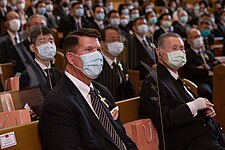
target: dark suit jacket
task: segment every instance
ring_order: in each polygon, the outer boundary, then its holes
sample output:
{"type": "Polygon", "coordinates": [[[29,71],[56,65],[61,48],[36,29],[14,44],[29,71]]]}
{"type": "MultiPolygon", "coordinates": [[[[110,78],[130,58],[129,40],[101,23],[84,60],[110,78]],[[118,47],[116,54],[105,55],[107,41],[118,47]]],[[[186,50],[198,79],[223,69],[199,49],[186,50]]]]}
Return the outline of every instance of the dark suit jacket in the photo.
{"type": "Polygon", "coordinates": [[[32,7],[31,6],[27,8],[25,12],[25,13],[28,17],[28,18],[33,15],[34,15],[34,13],[32,7]]]}
{"type": "MultiPolygon", "coordinates": [[[[103,29],[100,29],[100,28],[96,22],[93,20],[95,19],[92,20],[88,23],[91,23],[89,25],[91,26],[89,27],[97,30],[100,31],[103,29]]],[[[103,21],[104,26],[105,28],[107,24],[103,21]]]]}
{"type": "MultiPolygon", "coordinates": [[[[191,49],[187,49],[186,52],[187,63],[185,64],[183,68],[185,77],[186,78],[196,83],[196,84],[201,83],[207,83],[210,85],[212,85],[212,78],[210,77],[207,69],[201,69],[196,67],[204,64],[204,63],[200,55],[198,55],[190,48],[191,49]]],[[[215,59],[215,58],[213,53],[209,50],[205,50],[204,49],[203,54],[207,63],[211,69],[212,72],[213,68],[213,67],[221,63],[215,59]]]]}
{"type": "MultiPolygon", "coordinates": [[[[150,67],[154,64],[154,60],[153,56],[155,55],[150,56],[147,52],[147,50],[149,51],[149,49],[147,49],[143,46],[143,45],[138,39],[135,35],[129,40],[128,50],[129,60],[129,68],[132,69],[139,70],[140,72],[140,79],[142,79],[142,80],[148,75],[149,71],[145,68],[141,62],[141,61],[148,65],[150,67]]],[[[154,42],[149,38],[147,36],[146,38],[149,44],[154,42]]],[[[149,48],[151,48],[150,52],[153,54],[153,51],[156,51],[151,47],[149,48]]],[[[156,58],[156,54],[155,57],[156,61],[157,60],[156,58]]]]}
{"type": "MultiPolygon", "coordinates": [[[[27,66],[25,71],[21,74],[20,79],[20,90],[21,90],[34,87],[39,86],[42,93],[44,97],[46,96],[51,89],[50,87],[48,78],[46,76],[43,71],[37,63],[33,61],[31,65],[30,63],[30,66],[27,66]]],[[[52,75],[52,84],[53,88],[60,79],[62,75],[61,71],[54,67],[52,67],[50,71],[51,71],[52,75]]]]}
{"type": "Polygon", "coordinates": [[[176,23],[175,21],[173,25],[174,29],[174,33],[180,34],[179,35],[183,38],[187,38],[187,27],[186,29],[187,25],[187,24],[184,26],[182,26],[177,20],[176,23]]]}
{"type": "MultiPolygon", "coordinates": [[[[77,88],[67,76],[65,74],[56,86],[47,96],[44,102],[41,113],[38,128],[43,150],[54,150],[58,149],[63,150],[87,149],[94,150],[114,150],[118,149],[104,129],[95,115],[82,95],[77,88]]],[[[110,121],[126,146],[128,150],[133,149],[137,149],[135,145],[125,133],[124,135],[123,129],[121,123],[114,121],[109,111],[111,109],[108,108],[102,103],[105,110],[110,121]]],[[[100,95],[108,100],[111,104],[110,106],[114,105],[114,101],[109,91],[103,86],[98,83],[93,81],[94,87],[100,91],[100,95]]]]}
{"type": "Polygon", "coordinates": [[[116,101],[122,100],[134,97],[136,96],[135,92],[133,89],[132,84],[128,81],[126,81],[126,75],[128,74],[126,66],[123,63],[123,62],[118,59],[117,60],[117,67],[113,67],[113,69],[111,69],[111,68],[104,58],[103,70],[96,80],[100,83],[108,88],[112,94],[116,101]],[[120,82],[120,78],[122,78],[122,82],[120,82]]]}
{"type": "Polygon", "coordinates": [[[23,61],[22,61],[20,56],[17,51],[17,50],[13,44],[13,43],[8,33],[7,32],[3,34],[2,34],[1,38],[3,39],[1,40],[0,41],[0,63],[7,63],[12,62],[13,66],[13,71],[15,75],[18,72],[22,73],[25,69],[25,67],[23,61]]]}
{"type": "Polygon", "coordinates": [[[193,117],[193,116],[187,104],[186,103],[194,100],[185,90],[182,84],[175,80],[167,69],[162,65],[158,63],[157,70],[159,91],[156,84],[156,79],[150,75],[144,80],[141,91],[140,100],[140,109],[143,117],[147,117],[152,119],[154,125],[157,129],[159,135],[160,143],[160,149],[164,150],[163,149],[162,144],[162,128],[160,120],[160,111],[159,107],[161,107],[162,113],[162,118],[164,130],[166,150],[199,150],[201,149],[214,150],[218,148],[214,147],[213,140],[211,134],[211,130],[207,127],[208,119],[203,113],[199,111],[197,116],[193,117]],[[159,106],[158,95],[160,95],[161,106],[159,106]]]}
{"type": "Polygon", "coordinates": [[[53,28],[57,29],[58,27],[59,22],[58,21],[54,15],[52,14],[53,15],[48,15],[46,12],[44,16],[46,17],[47,21],[47,27],[49,28],[53,28]]]}
{"type": "MultiPolygon", "coordinates": [[[[68,33],[78,29],[76,23],[76,22],[73,16],[70,15],[60,20],[60,26],[59,24],[60,31],[62,31],[65,38],[68,33]]],[[[89,27],[89,23],[86,19],[82,18],[81,19],[82,28],[87,28],[89,27]]]]}

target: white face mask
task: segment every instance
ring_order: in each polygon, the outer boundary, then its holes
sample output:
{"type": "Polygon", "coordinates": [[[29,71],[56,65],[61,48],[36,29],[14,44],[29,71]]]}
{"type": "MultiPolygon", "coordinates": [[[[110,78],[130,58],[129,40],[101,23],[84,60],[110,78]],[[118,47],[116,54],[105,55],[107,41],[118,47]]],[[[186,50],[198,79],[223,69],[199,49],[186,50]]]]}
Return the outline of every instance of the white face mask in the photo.
{"type": "Polygon", "coordinates": [[[144,24],[137,26],[138,32],[139,34],[143,35],[147,33],[148,31],[148,26],[144,24]]]}
{"type": "Polygon", "coordinates": [[[52,12],[53,10],[53,5],[52,4],[48,4],[47,6],[46,4],[46,11],[48,12],[52,12]]]}
{"type": "Polygon", "coordinates": [[[24,10],[25,8],[25,3],[21,3],[17,5],[17,8],[21,10],[24,10]]]}
{"type": "Polygon", "coordinates": [[[167,20],[163,20],[162,22],[162,26],[165,28],[169,28],[171,26],[172,22],[167,20]]]}
{"type": "Polygon", "coordinates": [[[20,20],[18,19],[14,19],[10,21],[9,22],[9,28],[13,31],[15,32],[19,30],[20,28],[20,20]]]}
{"type": "Polygon", "coordinates": [[[113,26],[118,26],[120,23],[120,19],[116,18],[112,19],[111,18],[110,24],[113,26]]]}
{"type": "Polygon", "coordinates": [[[108,50],[109,54],[115,57],[116,57],[123,51],[124,45],[122,42],[114,42],[112,43],[107,43],[108,50]]]}
{"type": "Polygon", "coordinates": [[[198,49],[202,47],[203,43],[203,39],[204,38],[200,37],[194,40],[193,41],[193,48],[198,49]]]}
{"type": "Polygon", "coordinates": [[[38,53],[38,57],[43,60],[52,60],[56,54],[56,46],[55,44],[51,44],[49,41],[48,43],[38,46],[37,47],[38,53]]]}
{"type": "Polygon", "coordinates": [[[178,69],[183,66],[186,62],[187,61],[186,58],[186,54],[180,50],[176,50],[178,51],[167,52],[168,59],[169,60],[165,61],[167,65],[174,69],[178,69]]]}
{"type": "Polygon", "coordinates": [[[95,52],[84,54],[79,56],[79,55],[72,53],[74,55],[78,57],[80,57],[80,58],[82,62],[82,67],[83,65],[82,69],[78,67],[73,64],[70,64],[74,67],[78,69],[84,73],[85,75],[91,79],[96,79],[101,72],[102,70],[103,63],[103,59],[102,55],[99,51],[95,51],[95,52]]]}

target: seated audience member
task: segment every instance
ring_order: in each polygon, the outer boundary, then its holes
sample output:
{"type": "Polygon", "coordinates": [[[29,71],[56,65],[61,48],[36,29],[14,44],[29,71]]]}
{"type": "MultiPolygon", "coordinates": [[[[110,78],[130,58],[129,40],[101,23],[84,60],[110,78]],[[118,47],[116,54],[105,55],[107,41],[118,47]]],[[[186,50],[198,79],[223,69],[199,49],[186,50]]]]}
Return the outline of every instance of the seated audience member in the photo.
{"type": "Polygon", "coordinates": [[[209,21],[205,20],[201,20],[203,21],[200,21],[199,25],[199,29],[203,38],[205,49],[210,50],[211,50],[211,46],[214,42],[214,36],[212,32],[212,25],[209,21]]]}
{"type": "Polygon", "coordinates": [[[94,20],[93,19],[93,10],[92,6],[93,8],[93,4],[92,0],[85,0],[84,8],[85,12],[85,16],[88,21],[94,20]]]}
{"type": "Polygon", "coordinates": [[[212,83],[213,67],[219,63],[215,58],[213,53],[211,51],[204,49],[203,37],[201,35],[200,31],[196,29],[192,28],[188,33],[187,43],[189,44],[190,48],[186,50],[187,63],[186,64],[183,68],[185,77],[192,81],[196,84],[198,85],[198,90],[199,96],[204,97],[212,101],[212,83]]]}
{"type": "Polygon", "coordinates": [[[58,4],[56,4],[56,8],[55,6],[53,13],[55,17],[56,15],[56,19],[60,22],[60,20],[69,15],[69,8],[70,0],[59,0],[58,4]]]}
{"type": "MultiPolygon", "coordinates": [[[[3,18],[6,14],[7,13],[10,11],[11,11],[11,9],[7,4],[7,0],[1,0],[0,3],[0,23],[2,23],[3,19],[3,18]]],[[[0,29],[0,33],[1,35],[4,31],[4,28],[1,27],[0,29]]]]}
{"type": "Polygon", "coordinates": [[[30,34],[30,50],[34,53],[35,57],[31,64],[27,67],[25,71],[21,74],[20,79],[20,90],[22,90],[28,88],[39,86],[44,97],[45,96],[46,96],[49,91],[54,87],[61,77],[61,72],[57,69],[53,67],[52,66],[51,62],[53,59],[56,53],[56,47],[54,41],[54,35],[51,31],[51,30],[46,27],[36,27],[38,28],[33,28],[33,29],[30,34]]]}
{"type": "Polygon", "coordinates": [[[30,49],[30,33],[34,27],[45,27],[47,26],[47,22],[46,18],[43,15],[35,14],[30,17],[29,18],[27,24],[27,28],[26,30],[27,34],[26,36],[28,36],[24,39],[23,43],[26,48],[26,49],[34,59],[34,54],[30,49]]]}
{"type": "Polygon", "coordinates": [[[221,133],[215,127],[215,123],[212,118],[216,115],[212,103],[210,103],[208,99],[200,97],[196,98],[182,82],[179,77],[177,70],[186,63],[184,44],[181,37],[177,34],[173,33],[166,33],[161,35],[159,39],[157,51],[158,60],[158,64],[155,71],[150,74],[144,81],[142,86],[140,98],[140,104],[143,117],[150,117],[154,125],[157,129],[159,138],[160,148],[162,150],[198,150],[202,149],[213,150],[225,150],[225,148],[219,144],[221,133]]]}
{"type": "Polygon", "coordinates": [[[224,10],[220,12],[220,20],[218,22],[218,30],[219,36],[225,38],[225,10],[224,10]]]}
{"type": "Polygon", "coordinates": [[[63,18],[65,19],[61,19],[59,29],[60,27],[60,31],[62,31],[65,38],[68,33],[78,29],[84,28],[88,28],[89,26],[89,22],[83,17],[84,15],[84,9],[82,4],[78,2],[73,2],[72,4],[71,2],[71,7],[70,14],[66,17],[63,18]]]}
{"type": "Polygon", "coordinates": [[[38,126],[41,144],[43,149],[54,150],[58,149],[62,150],[75,149],[87,149],[94,150],[98,149],[107,150],[111,149],[116,150],[136,150],[137,148],[134,142],[124,133],[123,128],[118,116],[112,116],[110,112],[115,106],[114,100],[110,92],[107,88],[93,80],[101,73],[103,62],[102,54],[98,51],[101,49],[98,39],[101,35],[95,29],[84,29],[77,30],[69,34],[64,41],[64,52],[66,63],[65,72],[61,79],[56,86],[47,96],[44,102],[42,109],[38,126]]]}
{"type": "Polygon", "coordinates": [[[6,32],[1,35],[0,46],[0,63],[7,63],[11,62],[13,65],[13,70],[14,74],[19,73],[21,73],[25,68],[23,61],[22,61],[20,56],[20,52],[16,50],[15,46],[19,44],[21,41],[21,37],[19,34],[18,30],[20,29],[21,25],[18,14],[14,11],[9,11],[4,17],[4,25],[6,29],[6,32]]]}
{"type": "Polygon", "coordinates": [[[32,4],[26,9],[25,13],[28,17],[28,18],[33,15],[36,14],[36,10],[35,5],[37,4],[38,0],[30,0],[30,4],[32,4]]]}
{"type": "Polygon", "coordinates": [[[163,34],[169,32],[173,32],[172,21],[171,16],[167,13],[163,13],[165,14],[160,15],[159,19],[160,27],[159,29],[155,31],[153,37],[155,45],[157,45],[158,41],[158,38],[163,34]]]}
{"type": "Polygon", "coordinates": [[[118,10],[119,14],[123,14],[127,15],[131,14],[129,12],[128,5],[123,3],[121,3],[118,8],[118,10]]]}
{"type": "Polygon", "coordinates": [[[94,7],[93,12],[94,10],[94,14],[93,18],[95,18],[91,21],[90,22],[90,27],[99,31],[103,30],[105,26],[106,26],[104,22],[105,18],[105,15],[104,8],[101,6],[98,5],[94,7]]]}
{"type": "Polygon", "coordinates": [[[27,22],[28,17],[27,16],[25,13],[26,1],[27,0],[17,0],[16,3],[17,8],[16,12],[18,13],[20,19],[21,25],[21,29],[23,30],[25,25],[27,22]]]}
{"type": "Polygon", "coordinates": [[[150,12],[154,12],[152,11],[156,12],[156,10],[154,8],[154,3],[152,2],[147,2],[143,4],[142,9],[142,14],[145,15],[149,13],[150,12]]]}
{"type": "Polygon", "coordinates": [[[110,26],[113,26],[118,27],[120,24],[120,17],[118,12],[119,11],[113,10],[109,12],[108,15],[108,22],[110,26]]]}
{"type": "Polygon", "coordinates": [[[103,69],[101,73],[96,80],[108,88],[112,94],[116,101],[123,100],[129,98],[135,97],[136,95],[132,87],[132,85],[129,81],[128,71],[127,68],[122,61],[117,58],[117,57],[123,50],[124,49],[123,38],[118,28],[111,26],[107,26],[102,32],[102,37],[101,35],[102,40],[101,43],[103,59],[103,69]]]}
{"type": "Polygon", "coordinates": [[[151,11],[146,14],[146,18],[148,25],[148,34],[152,36],[153,35],[155,31],[159,29],[159,26],[157,25],[158,19],[155,12],[153,11],[151,11]]]}
{"type": "Polygon", "coordinates": [[[105,2],[105,7],[106,13],[107,15],[110,11],[114,10],[114,5],[112,0],[108,0],[106,1],[105,2]]]}
{"type": "Polygon", "coordinates": [[[135,20],[134,21],[133,28],[134,34],[132,38],[128,41],[129,45],[128,43],[129,68],[137,70],[141,71],[140,72],[140,79],[142,79],[142,80],[147,76],[149,72],[147,68],[146,69],[145,64],[151,68],[155,63],[155,58],[154,45],[152,39],[146,36],[146,35],[148,32],[148,28],[147,23],[145,18],[141,17],[140,17],[135,20]]]}
{"type": "Polygon", "coordinates": [[[188,15],[186,11],[185,10],[181,10],[177,12],[178,19],[177,21],[173,23],[174,33],[180,34],[179,35],[183,38],[187,38],[187,35],[188,29],[192,28],[187,24],[188,20],[188,15]]]}
{"type": "Polygon", "coordinates": [[[47,20],[47,27],[50,28],[57,29],[59,24],[59,22],[53,14],[53,4],[52,0],[45,0],[46,7],[46,11],[45,16],[47,20]]]}
{"type": "Polygon", "coordinates": [[[131,38],[131,35],[129,31],[128,26],[127,26],[130,20],[130,19],[129,15],[124,14],[120,14],[120,23],[119,28],[122,34],[126,39],[127,40],[131,38]]]}
{"type": "Polygon", "coordinates": [[[139,9],[135,8],[133,9],[131,9],[130,12],[130,22],[128,24],[128,29],[131,30],[132,30],[132,27],[134,23],[134,20],[140,17],[140,14],[139,9]]]}
{"type": "Polygon", "coordinates": [[[39,0],[35,6],[36,8],[36,14],[43,15],[43,17],[46,13],[46,5],[44,1],[43,0],[39,0]]]}

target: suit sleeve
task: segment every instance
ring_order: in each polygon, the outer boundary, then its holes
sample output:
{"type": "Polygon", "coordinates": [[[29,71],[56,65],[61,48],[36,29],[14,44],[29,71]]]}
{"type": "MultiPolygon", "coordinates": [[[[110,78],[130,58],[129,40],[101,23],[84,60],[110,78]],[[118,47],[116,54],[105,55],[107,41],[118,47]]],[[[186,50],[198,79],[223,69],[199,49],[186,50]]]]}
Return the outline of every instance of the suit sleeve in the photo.
{"type": "Polygon", "coordinates": [[[41,141],[43,149],[54,150],[58,149],[63,150],[74,150],[74,149],[78,150],[82,149],[82,142],[80,137],[81,137],[79,130],[79,122],[82,122],[81,121],[76,113],[73,112],[76,111],[66,105],[59,103],[51,101],[51,103],[47,103],[43,106],[42,113],[39,123],[39,134],[41,138],[41,141]]]}
{"type": "Polygon", "coordinates": [[[145,117],[149,117],[153,122],[153,123],[160,132],[161,130],[160,111],[160,105],[158,96],[159,97],[160,95],[160,98],[162,114],[163,125],[165,130],[169,130],[171,128],[175,128],[187,123],[192,122],[194,119],[189,108],[186,104],[187,103],[174,104],[172,104],[177,102],[175,102],[176,97],[173,95],[169,95],[168,92],[163,89],[161,84],[159,83],[160,88],[160,92],[158,95],[158,92],[156,84],[152,79],[148,77],[143,83],[141,91],[140,99],[141,111],[143,116],[145,117]]]}

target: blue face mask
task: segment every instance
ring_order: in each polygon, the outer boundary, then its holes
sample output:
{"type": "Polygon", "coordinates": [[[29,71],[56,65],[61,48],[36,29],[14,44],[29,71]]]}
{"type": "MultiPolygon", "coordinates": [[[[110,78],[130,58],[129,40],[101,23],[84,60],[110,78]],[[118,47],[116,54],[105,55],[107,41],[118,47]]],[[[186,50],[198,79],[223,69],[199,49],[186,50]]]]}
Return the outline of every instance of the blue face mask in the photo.
{"type": "Polygon", "coordinates": [[[78,10],[77,8],[75,12],[77,16],[82,17],[84,14],[84,9],[83,8],[79,8],[78,10]]]}
{"type": "Polygon", "coordinates": [[[77,56],[78,58],[79,56],[82,62],[82,67],[83,65],[82,69],[72,64],[74,67],[82,71],[85,75],[91,79],[96,79],[101,72],[102,70],[103,62],[103,58],[100,52],[98,51],[96,51],[91,53],[80,55],[80,56],[73,53],[73,55],[77,56]]]}
{"type": "Polygon", "coordinates": [[[129,22],[129,20],[127,19],[122,19],[121,18],[120,23],[122,26],[126,26],[129,22]]]}
{"type": "Polygon", "coordinates": [[[154,25],[155,24],[157,23],[157,17],[153,17],[149,19],[149,23],[154,25]]]}
{"type": "Polygon", "coordinates": [[[208,29],[203,29],[205,30],[201,30],[201,35],[204,37],[208,37],[211,33],[212,32],[208,29]]]}
{"type": "Polygon", "coordinates": [[[112,19],[110,24],[113,26],[118,26],[120,23],[120,19],[116,18],[114,19],[112,19]]]}
{"type": "Polygon", "coordinates": [[[44,15],[46,12],[46,8],[44,7],[40,7],[42,8],[37,8],[37,13],[41,15],[44,15]]]}
{"type": "Polygon", "coordinates": [[[138,32],[139,34],[144,35],[148,32],[148,26],[144,24],[142,25],[137,26],[138,32]]]}
{"type": "Polygon", "coordinates": [[[104,20],[105,16],[105,14],[103,13],[98,13],[96,16],[96,20],[100,21],[104,20]]]}

